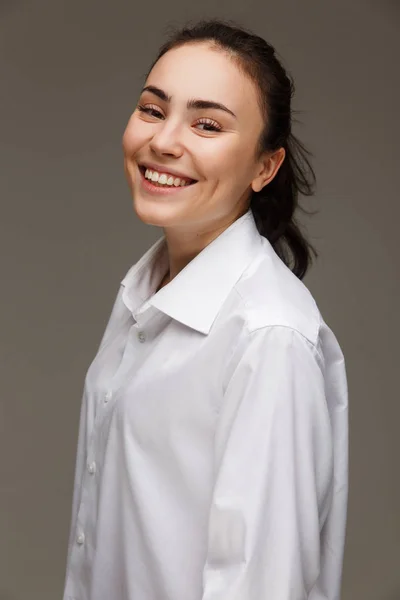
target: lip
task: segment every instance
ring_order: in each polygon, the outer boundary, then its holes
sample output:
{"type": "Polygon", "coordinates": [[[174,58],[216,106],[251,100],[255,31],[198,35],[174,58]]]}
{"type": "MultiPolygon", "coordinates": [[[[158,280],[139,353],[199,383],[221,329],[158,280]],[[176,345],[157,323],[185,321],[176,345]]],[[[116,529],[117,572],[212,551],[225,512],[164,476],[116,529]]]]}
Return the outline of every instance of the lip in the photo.
{"type": "Polygon", "coordinates": [[[187,180],[194,181],[196,182],[197,180],[183,173],[181,173],[169,167],[155,164],[155,163],[146,162],[144,163],[138,163],[139,169],[140,167],[144,167],[163,173],[167,173],[187,180]]]}
{"type": "Polygon", "coordinates": [[[144,174],[139,165],[136,165],[139,173],[140,179],[141,184],[145,191],[149,192],[156,195],[168,195],[180,193],[189,188],[194,187],[195,183],[190,184],[192,185],[179,186],[163,187],[155,185],[145,178],[144,174]]]}

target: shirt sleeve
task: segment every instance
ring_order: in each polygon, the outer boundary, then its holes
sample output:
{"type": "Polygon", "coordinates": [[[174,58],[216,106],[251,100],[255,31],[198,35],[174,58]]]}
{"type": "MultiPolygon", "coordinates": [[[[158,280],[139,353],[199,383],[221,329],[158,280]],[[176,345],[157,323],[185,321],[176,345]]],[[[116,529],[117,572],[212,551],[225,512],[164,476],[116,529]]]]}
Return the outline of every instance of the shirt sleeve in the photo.
{"type": "MultiPolygon", "coordinates": [[[[338,371],[329,371],[329,387],[325,376],[328,367],[321,352],[296,330],[282,326],[271,326],[253,332],[228,384],[219,416],[215,441],[215,477],[209,519],[207,559],[203,571],[203,600],[339,600],[347,498],[347,407],[345,395],[347,391],[340,349],[335,345],[339,358],[338,371]],[[335,417],[335,411],[341,413],[340,420],[335,417]]],[[[337,344],[333,334],[328,343],[337,344]]]]}

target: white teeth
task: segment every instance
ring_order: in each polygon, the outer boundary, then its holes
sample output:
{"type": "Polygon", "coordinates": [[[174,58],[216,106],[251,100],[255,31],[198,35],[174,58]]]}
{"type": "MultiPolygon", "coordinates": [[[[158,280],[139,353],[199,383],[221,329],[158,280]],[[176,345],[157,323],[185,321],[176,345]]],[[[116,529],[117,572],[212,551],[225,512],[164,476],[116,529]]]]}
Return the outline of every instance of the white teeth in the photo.
{"type": "Polygon", "coordinates": [[[163,185],[170,186],[174,185],[176,187],[190,185],[185,180],[178,177],[174,178],[173,176],[168,176],[164,173],[160,174],[156,171],[153,171],[147,168],[145,172],[145,177],[150,180],[154,182],[158,182],[158,183],[163,185]]]}

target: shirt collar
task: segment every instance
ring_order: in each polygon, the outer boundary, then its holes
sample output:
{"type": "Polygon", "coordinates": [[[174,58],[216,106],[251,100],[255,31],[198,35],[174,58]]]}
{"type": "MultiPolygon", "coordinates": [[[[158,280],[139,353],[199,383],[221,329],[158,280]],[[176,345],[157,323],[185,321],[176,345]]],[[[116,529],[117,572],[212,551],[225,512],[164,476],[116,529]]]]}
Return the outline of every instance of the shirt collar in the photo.
{"type": "MultiPolygon", "coordinates": [[[[217,315],[232,289],[261,246],[264,239],[258,231],[251,208],[239,218],[210,243],[175,276],[171,282],[156,293],[154,293],[162,278],[168,269],[168,259],[165,235],[157,241],[128,272],[120,284],[124,286],[122,297],[125,304],[139,324],[144,324],[155,309],[168,315],[175,320],[198,331],[208,334],[217,315]]],[[[267,241],[267,245],[273,253],[272,247],[267,241]]]]}

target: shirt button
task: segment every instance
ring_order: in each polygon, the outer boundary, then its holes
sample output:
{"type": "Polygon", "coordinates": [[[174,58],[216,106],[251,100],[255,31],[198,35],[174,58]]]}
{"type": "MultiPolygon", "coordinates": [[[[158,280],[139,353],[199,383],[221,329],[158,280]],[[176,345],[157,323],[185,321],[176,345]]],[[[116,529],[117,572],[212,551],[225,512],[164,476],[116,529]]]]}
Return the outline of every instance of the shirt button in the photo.
{"type": "Polygon", "coordinates": [[[105,394],[104,401],[106,404],[112,397],[112,393],[113,392],[109,391],[105,394]]]}
{"type": "Polygon", "coordinates": [[[138,338],[140,342],[144,342],[146,338],[145,333],[142,331],[141,330],[138,334],[138,338]]]}
{"type": "Polygon", "coordinates": [[[97,463],[93,462],[89,465],[88,466],[88,470],[90,474],[94,474],[96,470],[96,464],[97,463]]]}
{"type": "Polygon", "coordinates": [[[76,540],[79,545],[82,545],[84,542],[85,538],[84,533],[79,533],[77,536],[76,540]]]}

